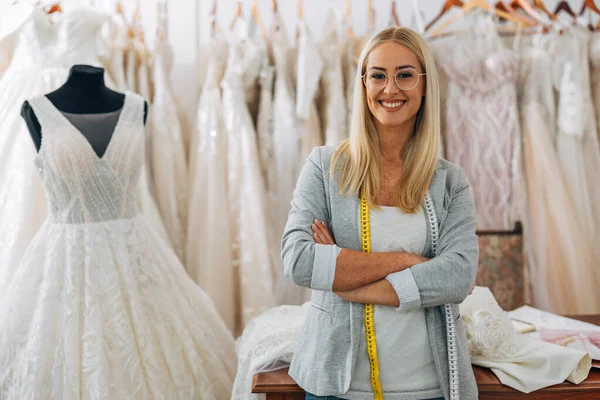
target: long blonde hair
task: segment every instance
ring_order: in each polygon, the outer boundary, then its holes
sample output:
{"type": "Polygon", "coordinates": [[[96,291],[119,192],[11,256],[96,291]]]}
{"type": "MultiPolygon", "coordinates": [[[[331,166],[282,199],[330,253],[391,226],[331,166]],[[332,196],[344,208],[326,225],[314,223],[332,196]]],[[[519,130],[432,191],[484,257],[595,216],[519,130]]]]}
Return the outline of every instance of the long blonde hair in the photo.
{"type": "Polygon", "coordinates": [[[342,142],[335,151],[331,164],[332,177],[341,168],[339,187],[342,195],[355,194],[362,191],[370,205],[375,206],[380,184],[380,147],[373,116],[368,107],[366,94],[362,76],[365,72],[369,54],[380,44],[391,41],[407,47],[417,56],[426,80],[425,96],[417,115],[414,132],[406,144],[404,170],[396,198],[395,205],[407,213],[414,213],[423,202],[434,172],[440,149],[440,92],[437,71],[432,53],[426,42],[415,31],[402,27],[384,29],[372,38],[362,51],[356,72],[353,99],[352,117],[350,128],[350,138],[342,142]],[[338,166],[342,159],[345,155],[342,165],[338,166]]]}

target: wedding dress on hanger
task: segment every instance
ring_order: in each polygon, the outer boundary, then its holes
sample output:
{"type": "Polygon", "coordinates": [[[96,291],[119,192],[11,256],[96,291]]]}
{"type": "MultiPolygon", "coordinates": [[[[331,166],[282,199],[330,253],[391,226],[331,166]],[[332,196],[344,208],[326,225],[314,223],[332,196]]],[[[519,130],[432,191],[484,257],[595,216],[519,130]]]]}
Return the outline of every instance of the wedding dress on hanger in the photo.
{"type": "Polygon", "coordinates": [[[0,47],[14,44],[11,62],[0,81],[0,161],[0,300],[27,247],[47,215],[46,197],[33,161],[36,155],[36,150],[26,126],[20,115],[20,109],[25,99],[53,91],[65,82],[72,64],[102,65],[99,59],[96,38],[102,25],[108,16],[94,9],[82,8],[58,15],[48,15],[42,10],[20,2],[3,14],[0,26],[0,47]]]}
{"type": "MultiPolygon", "coordinates": [[[[252,86],[258,77],[260,61],[265,56],[264,49],[256,39],[250,36],[233,37],[230,42],[225,76],[221,82],[222,94],[222,108],[228,112],[223,114],[225,131],[227,139],[228,198],[233,245],[233,264],[239,274],[239,285],[241,324],[238,331],[250,320],[274,305],[275,275],[272,265],[268,239],[269,235],[263,183],[256,140],[256,134],[251,116],[247,106],[248,88],[252,86]]],[[[237,25],[246,24],[247,21],[240,20],[237,25]]]]}
{"type": "Polygon", "coordinates": [[[115,86],[115,90],[119,91],[123,91],[127,89],[127,82],[125,72],[125,57],[128,44],[128,26],[127,21],[123,13],[117,12],[110,19],[108,27],[108,34],[105,40],[109,46],[107,54],[101,57],[104,66],[115,86]]]}
{"type": "MultiPolygon", "coordinates": [[[[560,33],[556,32],[543,36],[545,47],[553,61],[552,65],[553,81],[558,101],[556,147],[562,169],[585,235],[590,238],[596,238],[600,228],[600,188],[597,184],[597,173],[600,169],[600,150],[591,94],[588,51],[588,34],[574,26],[560,33]]],[[[600,260],[600,250],[596,257],[600,260]]],[[[599,250],[600,246],[594,246],[599,250]]]]}
{"type": "Polygon", "coordinates": [[[210,298],[188,277],[173,251],[156,233],[138,209],[135,194],[145,157],[144,98],[128,91],[106,153],[98,157],[83,134],[44,95],[29,100],[44,131],[42,148],[35,161],[47,193],[51,212],[28,248],[0,306],[0,392],[6,400],[37,399],[146,399],[173,398],[203,400],[219,400],[229,398],[236,368],[234,339],[219,317],[210,298]]]}
{"type": "Polygon", "coordinates": [[[299,159],[300,151],[300,132],[296,112],[293,67],[290,61],[290,46],[280,13],[276,11],[270,33],[271,45],[275,66],[275,75],[273,101],[272,105],[273,120],[272,147],[274,178],[269,184],[271,204],[268,216],[270,223],[270,251],[278,281],[276,290],[277,304],[287,304],[292,300],[294,305],[297,300],[287,296],[295,297],[298,292],[293,286],[283,275],[283,265],[281,257],[281,246],[280,242],[290,209],[292,199],[300,163],[299,159]]]}
{"type": "Polygon", "coordinates": [[[559,314],[590,314],[600,312],[600,299],[592,295],[600,285],[600,276],[594,254],[592,239],[585,234],[577,217],[578,213],[568,189],[554,145],[556,126],[551,66],[553,61],[544,50],[527,45],[521,52],[519,71],[519,85],[520,122],[523,144],[523,157],[528,204],[525,220],[525,246],[531,281],[535,283],[532,288],[533,302],[536,307],[559,314]]]}
{"type": "MultiPolygon", "coordinates": [[[[300,141],[299,155],[297,162],[295,175],[297,175],[305,161],[314,147],[323,145],[320,123],[317,107],[314,101],[323,69],[323,63],[318,50],[304,20],[298,22],[298,59],[296,79],[297,90],[296,95],[295,113],[297,120],[297,128],[300,141]]],[[[294,284],[281,272],[283,268],[280,255],[280,241],[274,241],[277,266],[280,271],[277,284],[276,299],[277,304],[299,305],[310,299],[311,291],[294,284]]],[[[289,211],[290,201],[280,201],[280,206],[285,213],[285,222],[289,211]]],[[[299,152],[291,146],[288,152],[299,152]]],[[[282,232],[278,231],[277,237],[281,237],[282,232]]]]}
{"type": "MultiPolygon", "coordinates": [[[[344,89],[343,43],[339,41],[337,30],[338,23],[330,23],[326,28],[327,30],[320,45],[320,51],[324,64],[324,68],[321,80],[321,93],[319,101],[319,110],[321,110],[321,125],[324,132],[325,144],[335,146],[345,139],[349,137],[347,104],[344,89]]],[[[328,14],[327,21],[339,21],[341,17],[335,10],[330,9],[328,14]]]]}
{"type": "Polygon", "coordinates": [[[204,289],[214,302],[219,313],[231,332],[236,332],[236,327],[239,316],[239,302],[237,296],[239,286],[235,280],[240,277],[234,274],[232,255],[232,227],[229,210],[227,156],[228,152],[227,135],[223,123],[223,112],[220,85],[225,69],[228,47],[222,33],[217,30],[211,39],[210,45],[206,50],[206,73],[198,106],[196,130],[195,135],[192,139],[192,150],[191,159],[195,160],[190,169],[190,189],[186,257],[186,268],[191,278],[204,289]]]}
{"type": "Polygon", "coordinates": [[[153,65],[151,78],[154,88],[152,114],[152,130],[149,140],[149,162],[156,200],[172,244],[181,261],[185,261],[185,237],[187,217],[187,204],[188,186],[186,152],[184,147],[182,130],[172,90],[170,86],[169,77],[171,62],[171,50],[164,34],[166,27],[162,26],[159,31],[164,33],[158,35],[155,44],[153,65]]]}
{"type": "Polygon", "coordinates": [[[470,34],[455,37],[456,46],[436,45],[438,62],[448,78],[445,118],[447,146],[445,150],[446,158],[462,167],[472,186],[478,230],[499,230],[512,231],[521,217],[523,198],[519,198],[520,138],[516,92],[516,81],[518,77],[519,56],[517,52],[503,48],[493,23],[487,16],[472,15],[486,19],[472,21],[474,26],[470,34]]]}

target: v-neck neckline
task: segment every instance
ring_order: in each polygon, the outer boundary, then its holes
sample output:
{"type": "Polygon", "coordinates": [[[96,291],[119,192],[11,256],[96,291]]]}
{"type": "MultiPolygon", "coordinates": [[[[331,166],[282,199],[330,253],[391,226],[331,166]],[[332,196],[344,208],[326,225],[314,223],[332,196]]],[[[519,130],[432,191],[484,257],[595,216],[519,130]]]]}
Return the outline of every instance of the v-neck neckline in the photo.
{"type": "Polygon", "coordinates": [[[66,125],[72,130],[85,142],[87,147],[92,153],[98,161],[103,161],[107,156],[113,146],[113,142],[115,142],[115,138],[118,134],[123,123],[123,116],[126,112],[130,103],[129,98],[129,93],[125,91],[124,96],[125,96],[123,106],[122,106],[116,123],[112,131],[107,147],[102,155],[98,155],[87,138],[56,106],[45,96],[43,97],[49,105],[49,106],[63,122],[66,125]]]}

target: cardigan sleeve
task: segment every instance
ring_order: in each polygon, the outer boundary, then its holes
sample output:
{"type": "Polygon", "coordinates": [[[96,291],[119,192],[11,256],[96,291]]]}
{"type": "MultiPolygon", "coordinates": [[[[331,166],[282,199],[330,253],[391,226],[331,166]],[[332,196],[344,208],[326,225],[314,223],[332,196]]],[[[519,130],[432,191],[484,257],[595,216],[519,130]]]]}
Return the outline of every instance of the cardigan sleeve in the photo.
{"type": "Polygon", "coordinates": [[[299,176],[291,205],[290,211],[282,239],[282,253],[284,272],[285,276],[297,285],[321,291],[332,291],[333,282],[335,274],[336,259],[342,249],[335,245],[324,245],[315,243],[311,226],[315,218],[324,221],[329,220],[325,185],[322,162],[321,148],[317,147],[311,153],[299,176]]]}
{"type": "Polygon", "coordinates": [[[447,216],[444,222],[440,227],[437,256],[426,262],[415,265],[409,269],[388,275],[387,279],[393,286],[400,301],[399,311],[405,311],[448,304],[457,304],[462,302],[468,295],[475,281],[478,265],[479,251],[473,202],[469,185],[461,169],[459,178],[450,200],[447,216]]]}

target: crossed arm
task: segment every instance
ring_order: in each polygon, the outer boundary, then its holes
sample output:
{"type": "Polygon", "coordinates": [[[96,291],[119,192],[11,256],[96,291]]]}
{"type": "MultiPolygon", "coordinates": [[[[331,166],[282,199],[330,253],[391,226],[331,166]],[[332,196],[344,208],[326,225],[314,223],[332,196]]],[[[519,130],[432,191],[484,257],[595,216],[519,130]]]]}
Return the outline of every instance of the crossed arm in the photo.
{"type": "MultiPolygon", "coordinates": [[[[333,288],[334,293],[345,300],[358,303],[383,305],[395,307],[399,307],[400,303],[396,292],[390,283],[384,277],[357,287],[351,288],[347,288],[353,286],[345,279],[353,272],[349,271],[351,265],[356,264],[356,257],[366,257],[367,254],[346,249],[342,249],[338,257],[336,276],[335,276],[333,288]]],[[[313,237],[316,243],[327,245],[332,245],[336,243],[324,222],[315,219],[312,225],[313,237]]],[[[397,257],[392,261],[397,265],[401,265],[404,269],[429,260],[428,258],[410,253],[402,253],[388,253],[389,257],[397,257]]]]}

